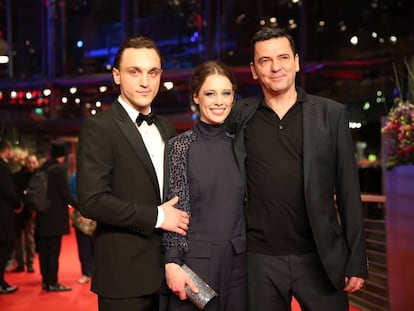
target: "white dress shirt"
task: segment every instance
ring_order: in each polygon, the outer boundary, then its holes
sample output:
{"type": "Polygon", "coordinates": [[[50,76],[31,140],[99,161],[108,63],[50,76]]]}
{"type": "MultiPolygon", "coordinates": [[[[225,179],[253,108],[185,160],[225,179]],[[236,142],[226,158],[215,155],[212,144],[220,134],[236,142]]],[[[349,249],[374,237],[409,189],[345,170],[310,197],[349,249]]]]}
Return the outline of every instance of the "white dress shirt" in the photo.
{"type": "MultiPolygon", "coordinates": [[[[147,151],[149,155],[156,173],[157,178],[159,187],[160,196],[163,200],[164,169],[164,158],[165,144],[157,127],[154,123],[149,125],[145,121],[138,127],[136,120],[139,114],[139,112],[132,107],[123,100],[119,95],[118,100],[136,126],[142,138],[147,151]]],[[[162,209],[158,206],[158,214],[155,228],[159,228],[164,220],[164,213],[162,209]]]]}

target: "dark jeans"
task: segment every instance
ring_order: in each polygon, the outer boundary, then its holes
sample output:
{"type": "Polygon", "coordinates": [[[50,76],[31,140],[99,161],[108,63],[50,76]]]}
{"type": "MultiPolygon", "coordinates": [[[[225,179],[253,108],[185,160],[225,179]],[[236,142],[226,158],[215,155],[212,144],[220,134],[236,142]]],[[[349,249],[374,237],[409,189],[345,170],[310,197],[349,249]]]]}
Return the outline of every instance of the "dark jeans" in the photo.
{"type": "Polygon", "coordinates": [[[248,253],[248,311],[266,311],[270,310],[291,311],[291,305],[292,295],[296,298],[303,311],[316,311],[325,310],[348,311],[349,307],[347,294],[341,290],[336,289],[329,280],[316,253],[282,256],[273,256],[254,253],[248,253]]]}
{"type": "Polygon", "coordinates": [[[78,249],[79,258],[81,265],[82,274],[88,276],[92,276],[93,270],[93,266],[94,244],[94,237],[90,236],[84,234],[79,230],[75,228],[76,237],[78,249]]]}
{"type": "Polygon", "coordinates": [[[57,275],[58,273],[58,268],[59,258],[61,247],[61,242],[62,236],[55,236],[53,237],[37,237],[36,242],[39,255],[40,268],[42,277],[43,284],[48,285],[55,285],[58,281],[57,275]]]}
{"type": "Polygon", "coordinates": [[[23,267],[26,263],[27,266],[32,266],[33,264],[35,252],[34,229],[34,218],[26,218],[24,219],[19,219],[17,223],[18,236],[15,242],[15,258],[19,267],[23,267]]]}

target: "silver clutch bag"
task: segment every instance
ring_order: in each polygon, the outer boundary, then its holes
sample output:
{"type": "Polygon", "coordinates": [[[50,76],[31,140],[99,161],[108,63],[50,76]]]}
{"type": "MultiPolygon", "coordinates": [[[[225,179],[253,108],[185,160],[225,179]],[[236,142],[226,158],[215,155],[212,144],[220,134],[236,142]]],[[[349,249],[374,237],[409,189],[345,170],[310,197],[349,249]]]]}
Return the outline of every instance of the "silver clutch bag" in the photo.
{"type": "Polygon", "coordinates": [[[199,289],[198,293],[194,293],[187,285],[185,288],[187,297],[199,310],[203,310],[209,301],[219,294],[212,288],[198,275],[184,263],[181,267],[189,276],[194,285],[199,289]]]}

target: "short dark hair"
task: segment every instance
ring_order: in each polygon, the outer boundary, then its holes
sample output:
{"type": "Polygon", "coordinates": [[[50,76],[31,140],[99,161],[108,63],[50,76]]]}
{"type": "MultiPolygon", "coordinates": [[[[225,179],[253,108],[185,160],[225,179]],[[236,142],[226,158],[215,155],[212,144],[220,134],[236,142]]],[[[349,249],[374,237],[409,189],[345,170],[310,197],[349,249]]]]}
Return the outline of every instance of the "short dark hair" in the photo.
{"type": "Polygon", "coordinates": [[[265,41],[274,38],[287,38],[291,47],[294,56],[296,54],[296,50],[294,41],[292,37],[282,28],[277,28],[263,27],[263,28],[256,32],[252,38],[250,42],[250,52],[251,60],[254,61],[255,44],[261,41],[265,41]]]}
{"type": "Polygon", "coordinates": [[[195,93],[196,95],[200,90],[207,77],[213,74],[218,74],[227,77],[230,81],[234,90],[236,90],[237,86],[235,77],[233,71],[228,66],[221,62],[217,61],[208,61],[199,65],[195,70],[191,78],[190,85],[191,95],[191,99],[195,93]]]}
{"type": "Polygon", "coordinates": [[[130,48],[140,49],[141,48],[154,49],[158,55],[160,59],[162,66],[162,57],[161,53],[156,44],[154,41],[146,37],[141,36],[137,36],[139,37],[128,38],[124,41],[118,50],[115,56],[113,64],[113,68],[119,69],[119,68],[121,61],[122,56],[125,49],[130,48]]]}

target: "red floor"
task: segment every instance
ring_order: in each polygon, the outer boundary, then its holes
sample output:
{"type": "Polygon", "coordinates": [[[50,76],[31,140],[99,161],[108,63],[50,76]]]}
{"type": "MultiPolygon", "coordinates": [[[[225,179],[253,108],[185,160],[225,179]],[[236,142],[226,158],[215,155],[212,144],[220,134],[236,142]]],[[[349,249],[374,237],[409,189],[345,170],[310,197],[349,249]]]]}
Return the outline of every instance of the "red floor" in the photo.
{"type": "MultiPolygon", "coordinates": [[[[35,272],[31,274],[26,272],[18,273],[6,273],[5,278],[8,283],[19,286],[19,290],[13,294],[7,295],[0,295],[0,311],[11,311],[86,311],[97,310],[97,300],[95,294],[90,292],[90,283],[80,285],[77,281],[81,274],[76,244],[75,234],[72,231],[72,235],[64,236],[62,243],[62,249],[60,258],[59,279],[59,283],[72,287],[72,291],[66,292],[46,292],[41,289],[41,278],[39,270],[39,266],[37,257],[34,264],[35,272]]],[[[292,303],[292,311],[300,311],[300,308],[295,300],[292,303]]],[[[358,309],[351,307],[349,311],[358,311],[358,309]]]]}
{"type": "Polygon", "coordinates": [[[47,292],[41,289],[41,279],[38,260],[36,257],[34,267],[36,272],[31,274],[26,272],[18,273],[6,273],[5,278],[8,283],[19,286],[19,290],[13,294],[7,295],[0,295],[0,311],[56,311],[84,311],[97,310],[97,302],[95,294],[90,292],[90,283],[82,285],[76,282],[81,277],[80,265],[77,252],[75,235],[72,231],[71,235],[64,236],[62,243],[62,247],[59,265],[60,265],[58,279],[61,284],[72,287],[72,291],[66,292],[47,292]]]}

